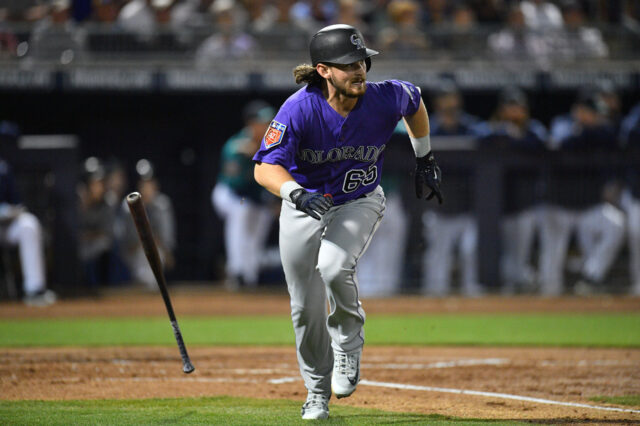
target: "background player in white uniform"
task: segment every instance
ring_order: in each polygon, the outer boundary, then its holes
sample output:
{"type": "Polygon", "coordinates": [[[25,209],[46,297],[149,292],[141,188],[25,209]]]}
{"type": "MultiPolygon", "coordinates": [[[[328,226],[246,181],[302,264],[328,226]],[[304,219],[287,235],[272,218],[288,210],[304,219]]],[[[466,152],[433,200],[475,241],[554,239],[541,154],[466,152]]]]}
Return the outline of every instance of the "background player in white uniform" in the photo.
{"type": "Polygon", "coordinates": [[[23,281],[24,302],[29,305],[36,306],[45,306],[56,302],[56,294],[46,288],[45,266],[42,229],[38,219],[25,208],[20,202],[13,174],[9,165],[6,161],[0,159],[0,244],[18,247],[23,281]]]}
{"type": "Polygon", "coordinates": [[[256,100],[246,105],[243,111],[244,127],[226,142],[221,153],[221,169],[215,186],[212,193],[212,203],[217,213],[224,221],[224,235],[226,255],[226,287],[231,290],[236,290],[242,285],[249,287],[257,287],[261,263],[263,259],[265,246],[274,216],[270,207],[265,201],[266,191],[257,184],[253,177],[254,164],[251,158],[259,146],[268,124],[274,118],[275,110],[264,101],[256,100]]]}
{"type": "Polygon", "coordinates": [[[256,180],[271,192],[283,198],[280,220],[280,253],[290,295],[299,366],[309,394],[301,412],[304,419],[328,418],[328,402],[332,392],[339,398],[349,396],[354,392],[359,379],[360,357],[364,341],[365,314],[358,298],[356,266],[378,226],[385,208],[385,196],[379,184],[385,146],[400,119],[404,117],[416,155],[416,195],[422,199],[425,184],[432,190],[427,197],[442,199],[439,187],[440,173],[430,149],[428,116],[418,89],[410,83],[396,80],[368,83],[365,75],[370,66],[370,56],[379,53],[366,48],[361,33],[351,25],[332,25],[321,30],[312,37],[310,48],[312,65],[300,65],[294,71],[297,83],[308,83],[284,103],[266,133],[260,149],[254,157],[256,180]],[[331,310],[327,316],[326,299],[331,310]]]}

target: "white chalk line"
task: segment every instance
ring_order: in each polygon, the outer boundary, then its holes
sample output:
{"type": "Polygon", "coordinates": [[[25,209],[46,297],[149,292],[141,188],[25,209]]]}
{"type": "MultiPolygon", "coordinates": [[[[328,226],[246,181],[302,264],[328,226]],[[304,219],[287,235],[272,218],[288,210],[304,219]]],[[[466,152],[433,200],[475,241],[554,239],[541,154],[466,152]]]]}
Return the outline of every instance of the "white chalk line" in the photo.
{"type": "Polygon", "coordinates": [[[640,366],[640,361],[628,360],[602,359],[600,360],[589,360],[567,361],[541,361],[537,364],[542,367],[577,367],[622,366],[640,366]]]}
{"type": "Polygon", "coordinates": [[[96,380],[98,381],[124,381],[147,382],[186,382],[193,383],[191,382],[206,383],[260,383],[261,381],[254,379],[235,378],[223,377],[212,378],[200,377],[183,377],[185,378],[175,377],[158,378],[152,377],[136,377],[132,378],[104,378],[96,380]]]}
{"type": "MultiPolygon", "coordinates": [[[[489,397],[530,402],[553,405],[566,406],[601,410],[606,411],[622,412],[640,414],[640,410],[628,409],[593,405],[582,403],[567,402],[502,393],[479,391],[460,389],[435,387],[416,385],[393,383],[373,381],[363,379],[359,383],[359,385],[409,390],[450,393],[462,395],[469,395],[489,397]]],[[[300,376],[291,376],[268,380],[268,383],[275,384],[280,384],[289,383],[301,380],[300,376]]]]}
{"type": "Polygon", "coordinates": [[[361,380],[359,384],[369,386],[409,390],[450,393],[456,394],[481,396],[532,402],[544,404],[565,406],[594,409],[608,411],[632,413],[640,414],[640,410],[628,409],[613,407],[599,406],[581,403],[566,402],[516,395],[501,393],[478,391],[461,389],[445,388],[416,385],[382,382],[365,380],[361,380]]]}
{"type": "Polygon", "coordinates": [[[268,383],[273,384],[279,384],[295,382],[296,381],[301,380],[301,376],[294,376],[290,377],[284,377],[275,379],[271,379],[267,380],[268,383]]]}
{"type": "MultiPolygon", "coordinates": [[[[384,382],[374,381],[363,379],[358,384],[367,386],[420,391],[448,393],[463,395],[471,395],[498,398],[552,405],[575,407],[617,412],[640,414],[640,410],[601,406],[579,403],[559,401],[511,394],[470,390],[464,389],[447,388],[384,382]]],[[[125,377],[121,378],[115,377],[109,377],[105,378],[97,378],[89,379],[89,381],[102,382],[176,382],[219,383],[264,383],[263,381],[252,379],[233,378],[223,377],[214,378],[198,377],[190,377],[186,378],[174,377],[159,378],[155,377],[125,377]]],[[[290,376],[286,377],[266,380],[271,384],[280,384],[289,383],[301,380],[300,376],[290,376]]],[[[59,378],[57,382],[79,382],[82,378],[76,377],[59,378]]]]}
{"type": "Polygon", "coordinates": [[[200,383],[264,383],[263,381],[254,379],[235,378],[225,377],[210,378],[202,377],[167,377],[163,378],[153,377],[98,377],[87,379],[88,378],[72,377],[68,377],[64,378],[56,379],[55,382],[61,382],[76,383],[85,381],[92,382],[155,382],[186,382],[191,383],[195,382],[200,383]]]}
{"type": "Polygon", "coordinates": [[[499,358],[487,358],[485,359],[464,359],[452,361],[442,361],[424,364],[425,363],[385,363],[381,364],[375,363],[362,363],[362,368],[394,369],[438,369],[459,367],[485,365],[503,365],[511,363],[509,359],[499,358]]]}

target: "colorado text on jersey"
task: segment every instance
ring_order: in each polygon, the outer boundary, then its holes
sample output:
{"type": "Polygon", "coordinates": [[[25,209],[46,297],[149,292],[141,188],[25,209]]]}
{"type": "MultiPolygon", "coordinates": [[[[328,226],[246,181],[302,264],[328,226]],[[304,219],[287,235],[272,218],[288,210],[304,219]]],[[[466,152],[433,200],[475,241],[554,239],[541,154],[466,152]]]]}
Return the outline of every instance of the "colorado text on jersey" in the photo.
{"type": "Polygon", "coordinates": [[[298,152],[298,157],[303,161],[313,164],[321,164],[327,162],[336,162],[346,160],[352,160],[366,162],[376,163],[380,155],[384,150],[387,145],[383,145],[379,147],[375,146],[361,146],[357,147],[351,146],[345,146],[338,148],[333,148],[325,154],[325,150],[318,150],[304,149],[298,152]]]}

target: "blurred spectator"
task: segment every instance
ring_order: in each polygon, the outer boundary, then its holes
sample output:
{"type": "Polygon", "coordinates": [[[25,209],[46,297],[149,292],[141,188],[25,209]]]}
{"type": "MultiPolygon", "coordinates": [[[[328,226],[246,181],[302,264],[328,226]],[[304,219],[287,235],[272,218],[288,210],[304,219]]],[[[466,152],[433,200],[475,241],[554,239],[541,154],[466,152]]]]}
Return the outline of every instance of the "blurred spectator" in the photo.
{"type": "Polygon", "coordinates": [[[498,32],[491,34],[488,38],[488,44],[490,52],[498,59],[507,60],[539,60],[547,55],[548,47],[543,37],[530,29],[526,26],[524,14],[519,6],[512,6],[509,10],[507,16],[506,27],[498,32]]]}
{"type": "Polygon", "coordinates": [[[111,250],[113,241],[113,229],[114,213],[105,200],[105,172],[104,167],[96,157],[89,157],[84,161],[83,178],[78,190],[80,199],[79,224],[79,257],[82,263],[86,282],[90,288],[95,289],[100,285],[108,283],[109,254],[111,250]]]}
{"type": "Polygon", "coordinates": [[[583,150],[604,149],[608,151],[617,148],[616,127],[608,120],[608,106],[595,88],[588,87],[581,90],[572,107],[571,114],[554,118],[551,127],[551,147],[555,149],[579,149],[583,150]]]}
{"type": "Polygon", "coordinates": [[[209,32],[212,26],[211,17],[209,10],[214,0],[185,0],[176,4],[171,10],[170,24],[172,29],[183,43],[189,43],[195,40],[199,34],[203,34],[209,32]]]}
{"type": "Polygon", "coordinates": [[[246,0],[244,4],[248,12],[249,22],[247,28],[250,33],[256,37],[255,41],[258,45],[254,50],[266,56],[273,55],[281,56],[286,53],[293,52],[299,52],[308,48],[309,31],[315,31],[316,25],[311,15],[311,6],[306,3],[297,3],[293,0],[278,0],[271,2],[265,0],[253,1],[246,0]]]}
{"type": "Polygon", "coordinates": [[[359,29],[362,33],[367,34],[369,30],[368,24],[363,21],[361,13],[362,8],[363,8],[361,0],[340,0],[337,2],[338,6],[337,15],[334,20],[334,23],[337,23],[351,25],[359,29]]]}
{"type": "MultiPolygon", "coordinates": [[[[139,177],[137,184],[137,188],[142,197],[145,208],[164,268],[169,270],[173,269],[175,262],[173,254],[176,244],[176,227],[173,206],[170,198],[160,191],[154,168],[148,160],[142,159],[136,163],[136,171],[139,177]]],[[[128,264],[132,278],[136,281],[142,283],[148,290],[158,290],[157,284],[151,268],[145,255],[132,219],[130,217],[127,203],[123,199],[122,208],[129,219],[125,221],[125,237],[124,246],[125,259],[128,264]]]]}
{"type": "Polygon", "coordinates": [[[99,22],[104,23],[113,23],[117,21],[120,11],[124,4],[125,4],[126,0],[94,0],[93,5],[93,19],[99,22]]]}
{"type": "MultiPolygon", "coordinates": [[[[25,304],[33,306],[45,306],[54,303],[57,297],[54,292],[46,288],[46,277],[42,229],[40,223],[36,217],[28,211],[21,202],[13,172],[8,162],[0,157],[0,244],[5,247],[18,247],[23,282],[22,283],[24,296],[23,300],[25,304]]],[[[14,130],[7,122],[0,122],[0,135],[4,134],[6,130],[14,130]]],[[[12,142],[18,134],[12,134],[10,138],[12,142]]],[[[2,143],[12,143],[7,140],[2,143]]]]}
{"type": "Polygon", "coordinates": [[[462,3],[455,6],[452,12],[452,17],[451,19],[454,31],[457,33],[467,33],[474,29],[477,21],[475,13],[473,9],[469,5],[462,3]]]}
{"type": "Polygon", "coordinates": [[[564,0],[561,2],[564,27],[556,33],[554,31],[548,39],[552,47],[554,56],[566,60],[592,58],[602,58],[608,56],[608,48],[604,41],[601,33],[599,29],[585,26],[585,16],[582,7],[577,0],[564,0]]]}
{"type": "Polygon", "coordinates": [[[541,122],[531,117],[526,94],[517,87],[508,87],[501,91],[497,109],[490,120],[481,124],[476,127],[481,141],[486,140],[493,144],[501,144],[517,148],[536,149],[544,149],[547,138],[547,130],[541,122]]]}
{"type": "Polygon", "coordinates": [[[320,26],[325,26],[336,17],[337,13],[335,1],[319,0],[312,0],[308,1],[297,1],[292,8],[292,12],[296,13],[304,7],[306,10],[306,4],[310,3],[310,17],[320,26]]]}
{"type": "Polygon", "coordinates": [[[380,31],[379,36],[379,42],[381,50],[391,52],[401,58],[412,58],[418,56],[429,48],[429,43],[426,35],[420,27],[420,9],[418,4],[412,0],[392,0],[387,7],[387,12],[392,26],[387,27],[380,31]]]}
{"type": "Polygon", "coordinates": [[[171,2],[171,0],[129,0],[120,10],[117,20],[119,27],[126,32],[137,35],[141,41],[150,41],[156,33],[158,28],[158,24],[155,13],[153,3],[158,3],[162,4],[171,2]]]}
{"type": "Polygon", "coordinates": [[[467,113],[463,109],[463,105],[460,93],[454,83],[448,82],[444,82],[435,95],[433,107],[429,114],[430,128],[430,134],[433,136],[470,136],[475,134],[475,129],[479,122],[479,119],[467,113]]]}
{"type": "Polygon", "coordinates": [[[71,0],[54,0],[51,4],[48,15],[35,24],[29,40],[29,58],[33,60],[53,60],[65,65],[77,60],[84,55],[86,39],[86,32],[82,29],[76,26],[70,18],[70,14],[71,0]]]}
{"type": "Polygon", "coordinates": [[[479,22],[483,24],[496,24],[503,23],[505,10],[508,8],[506,6],[507,0],[469,0],[468,4],[472,7],[479,22]]]}
{"type": "MultiPolygon", "coordinates": [[[[452,194],[452,198],[447,200],[447,205],[423,213],[424,235],[427,245],[423,260],[424,270],[422,285],[424,294],[435,296],[444,296],[450,294],[454,267],[458,262],[460,273],[460,294],[467,296],[477,296],[484,292],[478,281],[478,266],[477,262],[478,238],[477,224],[469,208],[463,201],[454,198],[461,194],[452,194]]],[[[444,82],[436,93],[430,117],[430,134],[435,137],[440,136],[471,136],[475,134],[475,127],[479,120],[463,111],[461,96],[456,86],[450,82],[444,82]]],[[[457,181],[458,176],[454,176],[453,180],[457,181]]],[[[457,187],[455,192],[460,192],[457,187]]]]}
{"type": "Polygon", "coordinates": [[[152,0],[151,5],[155,14],[155,18],[157,23],[161,26],[169,24],[171,20],[172,10],[174,6],[178,0],[152,0]]]}
{"type": "Polygon", "coordinates": [[[0,9],[0,59],[8,58],[12,58],[17,55],[18,39],[11,27],[5,23],[6,15],[3,15],[2,9],[0,9]]]}
{"type": "Polygon", "coordinates": [[[0,21],[4,20],[13,21],[23,21],[34,22],[42,19],[47,15],[49,8],[49,1],[41,0],[0,0],[0,21]]]}
{"type": "Polygon", "coordinates": [[[197,26],[201,28],[207,27],[211,25],[210,13],[209,10],[214,1],[215,0],[184,0],[179,2],[172,8],[171,15],[172,24],[178,26],[197,26]]]}
{"type": "Polygon", "coordinates": [[[212,193],[213,208],[224,221],[224,232],[226,255],[226,286],[233,291],[243,284],[254,288],[258,283],[261,262],[267,237],[273,220],[273,214],[265,203],[265,192],[255,181],[253,175],[254,167],[253,156],[260,146],[267,127],[275,115],[275,110],[263,101],[252,101],[243,109],[244,128],[225,143],[221,155],[221,170],[212,193]]]}
{"type": "Polygon", "coordinates": [[[428,0],[424,1],[423,0],[424,6],[422,13],[421,25],[426,28],[429,27],[431,28],[441,26],[445,26],[449,24],[450,20],[451,5],[447,5],[447,0],[428,0]]]}
{"type": "Polygon", "coordinates": [[[281,12],[273,3],[266,0],[246,0],[242,2],[248,14],[248,28],[252,33],[257,34],[270,30],[281,17],[281,12]]]}
{"type": "Polygon", "coordinates": [[[317,1],[312,0],[311,2],[306,1],[284,0],[275,0],[275,4],[278,10],[278,17],[277,24],[281,27],[288,27],[306,31],[308,33],[315,33],[324,22],[335,14],[333,5],[329,2],[326,2],[327,8],[324,7],[317,1]]]}
{"type": "Polygon", "coordinates": [[[441,37],[436,38],[436,36],[432,34],[432,45],[438,48],[450,51],[450,54],[457,54],[464,57],[468,55],[472,55],[484,46],[485,41],[483,37],[479,36],[477,29],[477,22],[474,10],[468,5],[464,3],[459,3],[453,8],[451,16],[451,25],[450,30],[445,32],[441,37]]]}
{"type": "Polygon", "coordinates": [[[384,216],[376,233],[377,238],[373,238],[367,250],[359,261],[357,270],[358,286],[358,293],[360,297],[388,297],[397,294],[401,288],[403,275],[409,218],[403,205],[401,194],[402,175],[386,169],[380,182],[385,194],[386,204],[384,216]]]}
{"type": "Polygon", "coordinates": [[[215,25],[216,33],[204,40],[197,49],[195,56],[195,62],[197,67],[202,68],[207,68],[213,66],[217,61],[248,57],[254,52],[255,40],[241,29],[241,24],[238,20],[237,10],[237,6],[234,0],[216,0],[211,7],[210,10],[215,21],[215,25]]]}
{"type": "Polygon", "coordinates": [[[546,0],[523,0],[520,5],[527,27],[539,31],[547,31],[561,28],[563,24],[563,18],[560,10],[553,2],[546,0]]]}

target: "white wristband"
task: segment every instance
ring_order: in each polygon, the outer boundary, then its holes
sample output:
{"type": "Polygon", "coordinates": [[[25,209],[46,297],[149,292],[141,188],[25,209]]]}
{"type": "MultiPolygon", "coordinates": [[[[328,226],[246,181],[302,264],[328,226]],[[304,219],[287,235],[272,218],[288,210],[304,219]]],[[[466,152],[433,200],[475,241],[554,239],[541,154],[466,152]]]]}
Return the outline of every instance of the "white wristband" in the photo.
{"type": "Polygon", "coordinates": [[[303,187],[293,180],[291,180],[283,183],[280,188],[280,194],[281,198],[290,202],[291,202],[290,195],[293,190],[303,188],[303,187]]]}
{"type": "Polygon", "coordinates": [[[410,136],[410,140],[415,153],[417,158],[421,158],[428,154],[431,150],[430,139],[430,135],[427,135],[419,138],[415,138],[410,136]]]}

